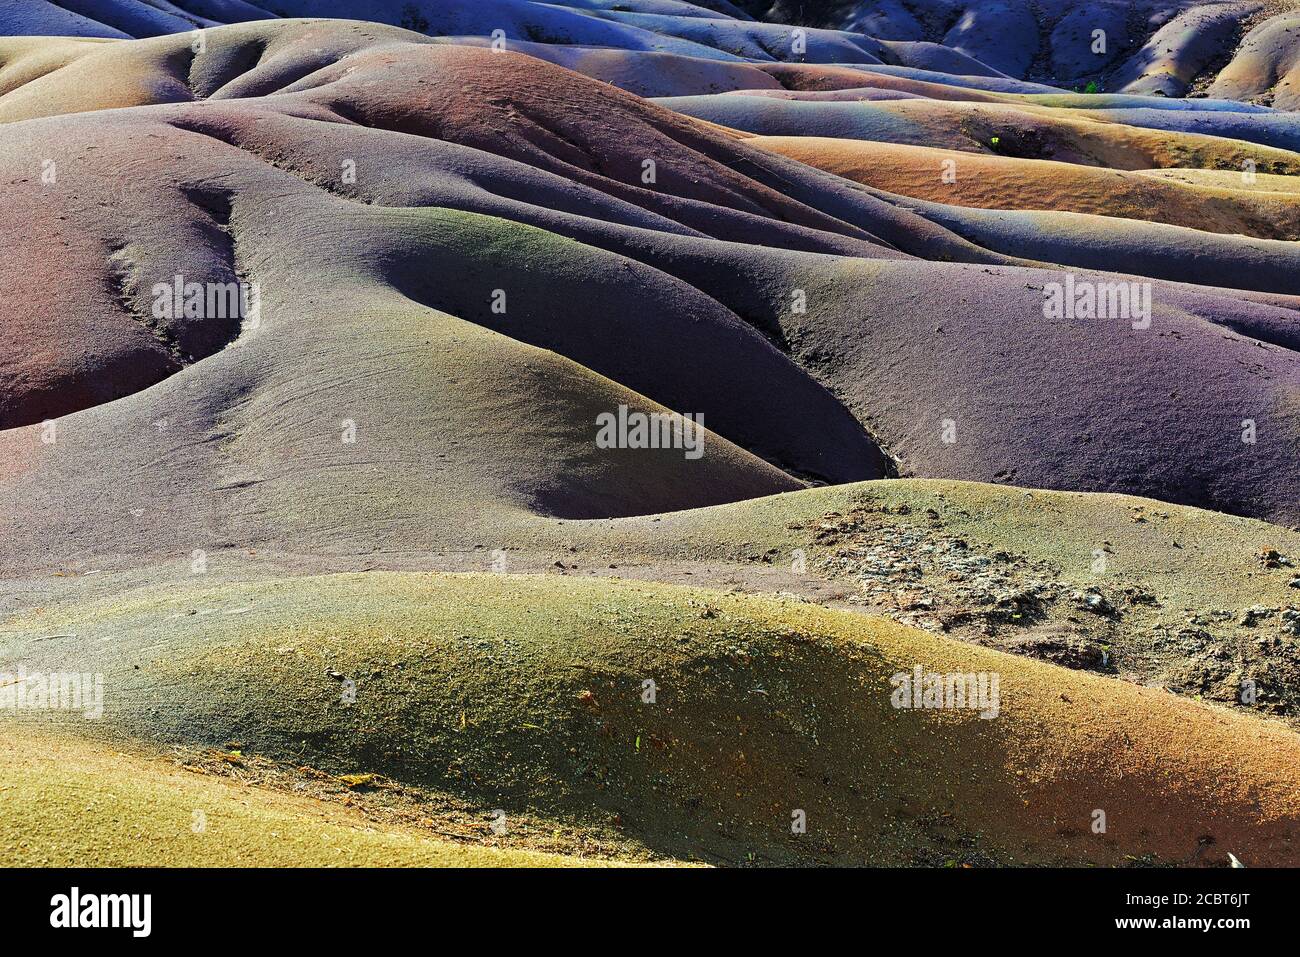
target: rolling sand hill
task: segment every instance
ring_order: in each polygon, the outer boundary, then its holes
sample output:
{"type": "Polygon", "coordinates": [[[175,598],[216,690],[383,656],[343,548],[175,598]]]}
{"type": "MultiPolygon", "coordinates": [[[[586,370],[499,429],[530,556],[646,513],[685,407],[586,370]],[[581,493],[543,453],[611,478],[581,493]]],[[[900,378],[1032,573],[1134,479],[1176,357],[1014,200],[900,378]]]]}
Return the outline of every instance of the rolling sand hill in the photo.
{"type": "Polygon", "coordinates": [[[1083,3],[1060,0],[888,0],[866,3],[831,0],[753,0],[743,6],[768,18],[859,31],[883,41],[937,43],[1012,76],[1049,81],[1064,86],[1100,85],[1117,92],[1175,97],[1197,94],[1267,102],[1284,109],[1296,108],[1299,76],[1295,72],[1300,43],[1295,27],[1300,10],[1292,0],[1095,0],[1083,3]]]}
{"type": "MultiPolygon", "coordinates": [[[[802,34],[724,2],[496,3],[187,2],[21,0],[0,12],[0,227],[9,241],[0,275],[0,701],[49,672],[101,676],[104,714],[0,706],[0,851],[6,863],[533,865],[604,863],[975,865],[1300,864],[1300,290],[1298,114],[1258,91],[1262,43],[1215,41],[1213,84],[1190,51],[1154,86],[1152,67],[1112,93],[1073,92],[1026,38],[1019,63],[992,56],[978,17],[954,36],[902,3],[874,27],[828,21],[802,34]],[[891,680],[914,670],[999,676],[998,712],[895,707],[891,680]],[[700,415],[699,449],[605,447],[597,423],[618,413],[700,415]],[[1046,304],[1063,286],[1125,296],[1123,311],[1051,313],[1046,304]],[[188,283],[237,293],[186,307],[188,283]]],[[[1130,43],[1173,36],[1155,18],[1130,43]]]]}

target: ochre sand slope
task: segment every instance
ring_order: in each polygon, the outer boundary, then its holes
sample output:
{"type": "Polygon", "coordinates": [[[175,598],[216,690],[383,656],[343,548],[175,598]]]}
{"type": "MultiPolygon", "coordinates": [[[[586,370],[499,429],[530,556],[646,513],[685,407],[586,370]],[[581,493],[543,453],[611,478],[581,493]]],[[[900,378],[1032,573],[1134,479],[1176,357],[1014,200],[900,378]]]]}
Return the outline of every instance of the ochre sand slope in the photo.
{"type": "Polygon", "coordinates": [[[1055,210],[1165,223],[1209,231],[1287,240],[1300,239],[1300,177],[1257,174],[1253,179],[1230,171],[1181,170],[1139,171],[1114,170],[1046,160],[972,153],[954,150],[834,138],[791,136],[751,138],[749,143],[881,190],[953,205],[998,209],[1055,210]]]}
{"type": "Polygon", "coordinates": [[[5,866],[70,867],[250,867],[414,866],[419,867],[555,867],[600,864],[565,856],[457,843],[414,828],[385,828],[359,813],[337,805],[275,792],[200,773],[139,746],[8,726],[0,752],[0,842],[5,866]]]}
{"type": "Polygon", "coordinates": [[[884,621],[795,602],[658,586],[532,576],[447,576],[374,572],[137,594],[80,609],[65,622],[76,634],[59,641],[64,668],[105,673],[105,723],[138,736],[201,746],[239,739],[248,751],[341,773],[370,772],[452,790],[504,809],[540,807],[605,823],[612,814],[643,844],[674,857],[709,851],[727,861],[753,853],[774,861],[913,863],[944,852],[947,841],[1001,863],[1123,863],[1128,856],[1179,863],[1221,862],[1229,850],[1250,864],[1295,864],[1300,807],[1300,738],[1291,731],[1169,695],[948,640],[884,621]],[[985,720],[972,710],[900,710],[891,703],[891,676],[925,671],[999,674],[998,716],[985,720]],[[807,836],[790,834],[791,813],[800,808],[813,823],[807,836]],[[341,700],[341,680],[356,681],[356,703],[341,700]],[[1090,829],[1098,808],[1107,814],[1104,835],[1090,829]],[[644,702],[645,680],[655,681],[655,702],[644,702]]]}

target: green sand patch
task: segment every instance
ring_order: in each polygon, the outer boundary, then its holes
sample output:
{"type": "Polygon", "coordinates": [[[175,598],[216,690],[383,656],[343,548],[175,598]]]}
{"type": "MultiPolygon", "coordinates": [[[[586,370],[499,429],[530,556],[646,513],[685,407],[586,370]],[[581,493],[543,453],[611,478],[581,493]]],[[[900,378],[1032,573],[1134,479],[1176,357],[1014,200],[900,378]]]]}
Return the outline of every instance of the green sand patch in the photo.
{"type": "Polygon", "coordinates": [[[317,801],[258,789],[181,769],[175,763],[136,748],[102,744],[63,735],[7,728],[0,758],[0,840],[5,866],[77,867],[150,866],[355,866],[524,867],[593,866],[603,862],[509,849],[468,846],[419,834],[415,829],[384,829],[354,811],[317,801]]]}
{"type": "Polygon", "coordinates": [[[279,580],[141,595],[121,607],[100,606],[64,642],[37,642],[27,667],[105,672],[105,723],[138,737],[207,747],[238,739],[247,753],[306,763],[334,774],[376,774],[452,792],[511,814],[532,811],[625,833],[660,855],[714,862],[969,863],[1122,862],[1132,857],[1191,861],[1206,833],[1244,861],[1285,861],[1299,816],[1300,737],[1276,725],[1117,682],[940,638],[901,625],[805,603],[661,586],[553,576],[447,575],[372,572],[279,580]],[[973,709],[896,708],[896,677],[919,667],[926,673],[999,675],[1000,703],[992,720],[973,709]],[[1088,829],[1096,808],[1111,809],[1107,834],[1088,829]],[[810,822],[806,834],[791,829],[797,811],[810,822]]]}

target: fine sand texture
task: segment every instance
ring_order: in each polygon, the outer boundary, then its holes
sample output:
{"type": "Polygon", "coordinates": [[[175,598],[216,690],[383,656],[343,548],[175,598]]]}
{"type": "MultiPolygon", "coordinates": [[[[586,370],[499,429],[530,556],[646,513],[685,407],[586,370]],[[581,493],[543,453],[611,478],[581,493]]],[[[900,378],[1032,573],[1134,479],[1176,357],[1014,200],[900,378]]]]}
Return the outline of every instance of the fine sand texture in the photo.
{"type": "Polygon", "coordinates": [[[1300,13],[1287,1],[826,3],[246,0],[10,0],[0,18],[0,864],[32,866],[1229,866],[1300,866],[1300,100],[1300,13]]]}

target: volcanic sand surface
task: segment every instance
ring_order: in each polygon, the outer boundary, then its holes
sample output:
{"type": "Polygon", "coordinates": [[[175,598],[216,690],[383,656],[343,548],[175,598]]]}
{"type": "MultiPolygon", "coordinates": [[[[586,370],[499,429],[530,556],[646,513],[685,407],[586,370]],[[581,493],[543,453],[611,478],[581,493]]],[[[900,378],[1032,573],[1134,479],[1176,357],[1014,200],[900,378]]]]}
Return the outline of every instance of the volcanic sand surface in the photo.
{"type": "Polygon", "coordinates": [[[375,572],[136,595],[80,610],[73,644],[56,653],[64,666],[105,672],[106,722],[138,736],[203,745],[238,739],[248,751],[341,773],[373,772],[448,788],[512,809],[539,806],[565,814],[617,816],[631,836],[678,857],[699,846],[731,860],[747,851],[772,859],[906,864],[940,851],[949,832],[965,848],[1003,863],[1122,862],[1127,855],[1179,862],[1219,860],[1229,849],[1250,864],[1295,863],[1300,738],[1288,730],[1157,692],[977,648],[890,623],[795,602],[606,581],[491,575],[446,577],[375,572]],[[920,665],[928,671],[1000,674],[1000,715],[986,721],[970,710],[900,710],[890,705],[891,677],[920,665]],[[790,807],[804,808],[816,826],[806,843],[789,832],[790,807]],[[1088,828],[1095,808],[1107,809],[1108,831],[1098,836],[1088,828]],[[340,699],[340,675],[356,679],[355,704],[340,699]],[[655,705],[641,702],[646,678],[657,684],[655,705]]]}
{"type": "Polygon", "coordinates": [[[333,804],[240,784],[202,774],[139,745],[89,740],[70,734],[8,727],[0,753],[0,774],[8,783],[0,787],[0,838],[6,866],[73,867],[324,867],[347,866],[469,867],[547,867],[599,865],[600,861],[454,842],[417,829],[377,827],[372,819],[333,804]]]}
{"type": "Polygon", "coordinates": [[[1300,177],[1259,174],[1247,182],[1239,172],[1196,170],[1111,170],[1066,163],[913,146],[803,136],[799,137],[755,137],[747,142],[881,190],[958,206],[1055,210],[1165,223],[1207,231],[1295,241],[1300,235],[1300,177]]]}
{"type": "Polygon", "coordinates": [[[1249,0],[1146,0],[1136,3],[1103,2],[1082,7],[1064,0],[1034,3],[1025,0],[922,0],[907,4],[772,4],[766,15],[805,26],[800,45],[787,24],[756,22],[730,3],[665,4],[652,0],[634,0],[616,5],[540,3],[523,0],[378,0],[366,4],[363,14],[350,0],[284,0],[269,7],[245,2],[214,7],[181,0],[163,10],[131,0],[87,0],[74,12],[46,0],[12,0],[3,27],[15,33],[104,38],[146,37],[232,22],[283,17],[364,17],[438,36],[485,36],[497,28],[513,43],[545,42],[670,55],[719,62],[807,60],[948,73],[954,76],[1046,80],[1063,87],[1176,97],[1193,92],[1293,107],[1296,102],[1296,3],[1249,0]],[[1105,48],[1096,50],[1098,28],[1105,32],[1105,48]]]}
{"type": "MultiPolygon", "coordinates": [[[[1025,261],[978,248],[982,243],[1036,259],[1276,290],[1295,274],[1272,246],[1215,234],[1046,213],[986,222],[971,211],[880,194],[738,142],[605,86],[519,55],[428,43],[368,48],[351,66],[327,65],[298,91],[252,101],[203,101],[10,125],[14,165],[34,154],[62,157],[62,186],[20,189],[5,212],[34,237],[32,257],[66,248],[86,257],[87,269],[61,294],[88,304],[61,319],[71,330],[36,321],[50,288],[33,269],[15,270],[17,335],[9,361],[22,370],[11,424],[35,422],[50,412],[49,395],[91,403],[148,383],[97,376],[91,358],[60,357],[57,344],[75,339],[109,355],[138,340],[122,361],[147,371],[137,353],[155,355],[154,381],[177,366],[230,370],[217,407],[253,389],[241,357],[261,356],[280,370],[308,360],[275,329],[277,314],[364,338],[365,326],[319,313],[335,297],[384,313],[400,308],[411,336],[422,303],[551,350],[671,409],[701,411],[706,427],[794,476],[840,481],[887,475],[886,455],[900,473],[1132,492],[1281,519],[1293,511],[1296,444],[1294,325],[1290,301],[1160,286],[1153,293],[1153,335],[1146,338],[1123,322],[1042,323],[1042,288],[1059,274],[922,261],[919,257],[1025,261]],[[179,273],[251,278],[263,286],[263,325],[233,352],[200,361],[212,342],[186,349],[181,331],[150,326],[146,291],[179,273]],[[641,262],[641,290],[610,279],[605,295],[574,300],[566,276],[588,275],[586,261],[610,278],[635,266],[499,222],[448,261],[447,247],[471,221],[427,208],[447,205],[530,222],[641,262]],[[1032,384],[1067,420],[1103,408],[1110,446],[1083,444],[1057,419],[1017,397],[1032,384]],[[1136,404],[1174,424],[1197,457],[1171,457],[1126,410],[1136,404]],[[410,112],[428,78],[460,91],[442,112],[410,112]],[[979,446],[938,444],[939,424],[957,406],[979,446]],[[210,263],[180,260],[167,249],[177,219],[206,241],[181,246],[187,258],[209,249],[210,263]],[[363,176],[355,188],[336,180],[342,158],[361,159],[360,168],[389,170],[400,156],[399,175],[363,176]],[[1254,413],[1261,441],[1234,448],[1242,404],[1254,413]],[[155,173],[123,185],[117,171],[144,150],[155,173]],[[627,348],[585,330],[609,327],[609,316],[628,317],[627,348]],[[539,320],[556,301],[589,316],[578,324],[539,320]],[[662,177],[653,191],[640,182],[644,153],[656,152],[662,177]],[[1002,354],[973,354],[959,343],[966,336],[1006,343],[1002,354]],[[515,291],[504,319],[488,307],[503,281],[515,291]],[[571,273],[533,266],[542,257],[576,257],[571,273]],[[1181,242],[1218,259],[1210,268],[1177,252],[1181,242]],[[296,224],[270,216],[269,196],[295,210],[296,224]],[[656,339],[635,332],[649,322],[676,325],[656,339]],[[805,292],[804,314],[791,310],[794,289],[805,292]],[[900,362],[910,369],[904,392],[894,381],[900,362]],[[139,209],[126,225],[109,210],[139,209]],[[1254,478],[1247,488],[1234,474],[1248,465],[1254,478]],[[445,284],[437,268],[472,281],[445,284]],[[707,375],[679,366],[697,356],[707,375]],[[1151,395],[1149,381],[1165,381],[1170,389],[1151,395]],[[519,262],[498,278],[505,256],[519,262]],[[1005,392],[976,385],[1005,381],[1005,392]],[[429,269],[435,247],[444,266],[429,269]]],[[[527,503],[574,516],[660,511],[792,488],[790,480],[753,462],[716,486],[676,482],[668,495],[653,481],[556,493],[557,478],[516,480],[527,503]]],[[[594,407],[546,402],[574,430],[592,431],[594,407]]],[[[262,467],[246,460],[213,485],[252,488],[262,467]]],[[[231,28],[233,50],[259,30],[308,28],[290,23],[231,28]]],[[[141,400],[151,423],[168,419],[166,391],[141,400]]],[[[13,469],[27,470],[28,440],[11,433],[13,469]]],[[[331,366],[356,361],[322,336],[331,366]]],[[[373,374],[397,378],[410,355],[373,374]]],[[[356,416],[320,409],[334,423],[356,416]]],[[[205,56],[227,49],[218,35],[205,56]]]]}
{"type": "MultiPolygon", "coordinates": [[[[820,491],[802,485],[901,474],[1143,494],[1294,523],[1300,422],[1291,248],[1228,235],[1288,238],[1295,121],[1257,108],[1055,94],[996,75],[942,77],[980,47],[978,23],[947,47],[814,33],[812,55],[871,67],[773,63],[786,27],[501,2],[443,6],[430,32],[468,32],[504,11],[513,38],[545,24],[554,63],[360,23],[276,21],[205,30],[201,53],[186,33],[140,41],[0,40],[5,230],[26,239],[6,261],[0,485],[19,506],[1,517],[5,665],[108,672],[110,730],[193,751],[246,740],[258,760],[380,776],[602,833],[625,830],[629,851],[718,862],[1095,863],[1295,863],[1297,736],[1279,722],[797,601],[591,580],[607,573],[773,591],[877,611],[993,645],[1225,701],[1245,676],[1261,679],[1260,710],[1294,721],[1293,532],[1149,500],[898,479],[820,491]],[[1122,321],[1045,322],[1041,295],[1057,264],[1115,270],[1076,279],[1158,278],[1149,335],[1122,321]],[[1042,213],[977,209],[902,177],[906,143],[949,150],[1011,188],[1042,171],[1042,213]],[[1002,717],[890,708],[888,677],[915,664],[1003,674],[1002,717]],[[617,407],[704,412],[708,456],[592,449],[595,414],[617,407]],[[897,183],[854,183],[768,151],[765,141],[718,126],[879,140],[897,183]],[[261,285],[262,315],[158,321],[148,310],[152,284],[180,275],[261,285]],[[878,554],[919,544],[949,579],[875,583],[878,554]],[[997,563],[1012,594],[972,611],[960,575],[977,558],[997,563]],[[885,90],[911,99],[856,103],[770,97],[775,84],[800,97],[885,90]],[[1133,209],[1080,208],[1122,180],[1133,209]],[[1257,163],[1267,194],[1229,185],[1247,159],[1257,163]],[[498,563],[546,577],[438,575],[498,563]],[[357,711],[339,701],[340,675],[360,679],[357,711]],[[649,712],[639,696],[651,671],[666,693],[649,712]],[[802,842],[788,833],[792,806],[815,822],[802,842]],[[961,442],[941,443],[939,424],[955,410],[961,442]],[[58,163],[58,180],[39,183],[33,155],[58,163]],[[1215,218],[1192,225],[1190,195],[1202,196],[1215,218]],[[1102,548],[1115,579],[1082,571],[1102,548]],[[1238,441],[1243,414],[1259,424],[1257,444],[1238,441]],[[813,573],[778,569],[800,548],[813,573]],[[1109,833],[1090,832],[1096,807],[1108,811],[1109,833]]],[[[461,848],[407,823],[357,832],[355,811],[161,767],[142,745],[122,760],[112,734],[89,743],[22,730],[0,759],[30,774],[11,796],[26,826],[49,833],[42,802],[106,785],[84,770],[128,759],[133,772],[69,848],[141,863],[173,843],[199,863],[325,861],[304,844],[323,829],[357,861],[541,863],[524,849],[461,848]],[[185,805],[203,800],[292,837],[272,849],[193,844],[185,805]],[[149,838],[138,855],[102,832],[123,818],[149,838]],[[49,747],[86,765],[56,772],[38,758],[49,747]]],[[[291,12],[338,12],[343,5],[302,1],[291,12]]]]}

